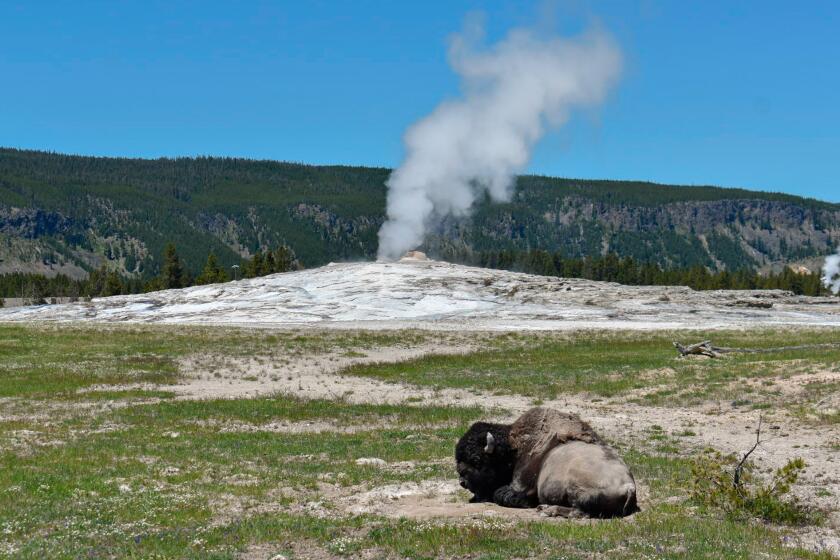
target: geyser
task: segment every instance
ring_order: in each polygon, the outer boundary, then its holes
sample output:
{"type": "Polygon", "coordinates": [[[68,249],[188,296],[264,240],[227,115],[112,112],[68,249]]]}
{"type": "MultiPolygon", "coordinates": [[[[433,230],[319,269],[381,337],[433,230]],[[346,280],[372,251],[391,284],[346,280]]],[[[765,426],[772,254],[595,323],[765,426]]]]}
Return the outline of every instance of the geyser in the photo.
{"type": "Polygon", "coordinates": [[[448,55],[450,66],[460,76],[463,94],[460,99],[443,102],[430,114],[410,127],[405,134],[406,157],[388,179],[387,218],[379,233],[379,258],[394,259],[421,244],[429,227],[448,215],[462,216],[468,213],[478,195],[486,192],[495,201],[510,200],[516,174],[525,169],[535,145],[548,129],[561,126],[568,120],[570,109],[600,104],[620,74],[621,54],[609,35],[600,28],[593,28],[576,37],[543,36],[526,29],[512,29],[500,43],[487,47],[480,46],[483,30],[476,22],[468,23],[464,32],[451,37],[448,55]]]}
{"type": "Polygon", "coordinates": [[[822,280],[825,286],[835,294],[835,295],[840,294],[840,248],[838,248],[837,254],[828,256],[823,267],[823,275],[822,280]]]}

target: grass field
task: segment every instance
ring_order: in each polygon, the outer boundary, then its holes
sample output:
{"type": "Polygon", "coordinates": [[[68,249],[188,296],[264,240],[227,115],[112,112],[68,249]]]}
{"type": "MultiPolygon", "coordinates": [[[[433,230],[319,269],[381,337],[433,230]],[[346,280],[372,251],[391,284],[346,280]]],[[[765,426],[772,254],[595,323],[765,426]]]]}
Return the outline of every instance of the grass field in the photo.
{"type": "MultiPolygon", "coordinates": [[[[825,405],[840,383],[840,348],[730,356],[721,360],[677,359],[670,340],[697,341],[706,333],[476,335],[417,332],[289,332],[169,327],[0,326],[0,557],[23,558],[358,558],[832,558],[823,539],[833,531],[840,500],[838,474],[808,479],[805,497],[814,496],[815,527],[778,526],[732,516],[696,504],[689,498],[690,461],[703,442],[694,438],[714,416],[713,406],[746,418],[758,412],[797,433],[818,435],[795,444],[809,460],[840,463],[838,413],[825,405]],[[593,402],[592,417],[607,418],[615,406],[637,421],[622,439],[604,419],[604,429],[630,466],[644,491],[642,512],[624,520],[576,521],[477,514],[465,504],[469,496],[462,490],[433,493],[436,484],[454,486],[453,444],[470,423],[480,418],[507,418],[518,413],[521,403],[547,401],[593,402]],[[295,393],[292,387],[255,398],[195,400],[178,391],[196,375],[184,365],[192,356],[217,357],[246,364],[230,377],[262,379],[250,369],[255,360],[270,364],[279,384],[286,368],[315,355],[322,375],[403,384],[402,402],[378,402],[362,387],[350,395],[330,400],[295,393]],[[464,355],[423,356],[401,363],[363,363],[371,349],[423,345],[477,348],[464,355]],[[376,497],[379,490],[422,488],[408,497],[382,494],[386,507],[359,498],[376,497]],[[423,516],[405,504],[452,508],[453,516],[423,516]],[[325,369],[336,356],[359,363],[331,373],[325,369]],[[472,401],[450,399],[453,389],[477,395],[472,401]],[[683,414],[669,426],[660,420],[673,410],[683,414]],[[419,396],[422,388],[431,388],[435,397],[419,396]]],[[[714,341],[720,345],[758,347],[840,341],[836,330],[714,333],[714,341]]]]}
{"type": "MultiPolygon", "coordinates": [[[[715,400],[743,400],[742,405],[754,408],[789,406],[805,407],[840,389],[840,381],[811,381],[804,392],[793,401],[776,387],[775,377],[786,379],[795,374],[840,369],[840,333],[831,330],[809,331],[753,331],[714,333],[715,345],[761,349],[800,345],[838,343],[836,346],[730,355],[724,360],[676,360],[672,341],[677,338],[697,342],[709,333],[632,333],[623,335],[605,332],[592,332],[566,337],[549,337],[535,340],[527,335],[509,335],[495,341],[494,347],[465,355],[429,356],[409,363],[361,365],[347,369],[348,374],[434,387],[478,389],[550,399],[563,394],[589,394],[598,397],[626,396],[644,390],[633,399],[641,404],[683,406],[715,400]],[[745,381],[768,381],[746,386],[745,381]]],[[[840,423],[840,416],[835,413],[818,419],[831,423],[840,423]]]]}

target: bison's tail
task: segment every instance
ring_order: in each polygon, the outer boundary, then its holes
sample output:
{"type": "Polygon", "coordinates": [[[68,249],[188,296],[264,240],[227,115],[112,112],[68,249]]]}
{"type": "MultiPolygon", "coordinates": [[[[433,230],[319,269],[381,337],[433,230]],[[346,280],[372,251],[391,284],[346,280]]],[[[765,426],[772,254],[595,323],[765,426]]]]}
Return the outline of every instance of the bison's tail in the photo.
{"type": "Polygon", "coordinates": [[[624,488],[625,502],[622,511],[623,516],[631,515],[639,510],[637,503],[635,484],[631,484],[627,483],[624,488]]]}

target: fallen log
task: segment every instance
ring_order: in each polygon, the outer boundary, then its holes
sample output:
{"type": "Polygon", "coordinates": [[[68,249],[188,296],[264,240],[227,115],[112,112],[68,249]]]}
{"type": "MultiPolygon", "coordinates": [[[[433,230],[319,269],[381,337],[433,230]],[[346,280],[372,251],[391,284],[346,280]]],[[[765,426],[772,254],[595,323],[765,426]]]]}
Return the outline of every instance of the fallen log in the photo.
{"type": "Polygon", "coordinates": [[[714,358],[719,356],[719,353],[715,351],[714,347],[711,344],[710,340],[699,342],[685,346],[674,340],[673,344],[679,353],[681,357],[689,355],[703,355],[714,358]]]}
{"type": "Polygon", "coordinates": [[[720,357],[720,355],[728,353],[762,353],[808,349],[823,348],[840,348],[840,342],[836,343],[825,343],[763,348],[744,348],[720,347],[712,345],[710,339],[685,346],[677,341],[673,341],[674,346],[682,357],[690,355],[702,355],[714,358],[720,357]]]}

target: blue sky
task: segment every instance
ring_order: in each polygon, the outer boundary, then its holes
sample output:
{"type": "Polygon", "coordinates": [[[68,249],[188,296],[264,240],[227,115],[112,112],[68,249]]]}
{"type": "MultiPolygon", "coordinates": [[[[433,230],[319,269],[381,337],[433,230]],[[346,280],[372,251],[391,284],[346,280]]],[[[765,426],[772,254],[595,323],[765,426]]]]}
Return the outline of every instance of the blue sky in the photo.
{"type": "Polygon", "coordinates": [[[85,154],[124,156],[226,155],[308,162],[395,166],[402,160],[402,131],[444,99],[459,95],[457,78],[446,64],[446,37],[460,29],[467,12],[485,12],[490,42],[500,38],[512,26],[540,26],[572,33],[597,20],[616,37],[626,60],[623,79],[611,97],[599,111],[579,115],[565,128],[546,137],[535,152],[529,171],[557,176],[648,180],[684,184],[711,184],[783,191],[840,202],[840,2],[817,2],[645,0],[537,3],[495,1],[355,2],[5,2],[0,3],[0,145],[85,154]]]}

